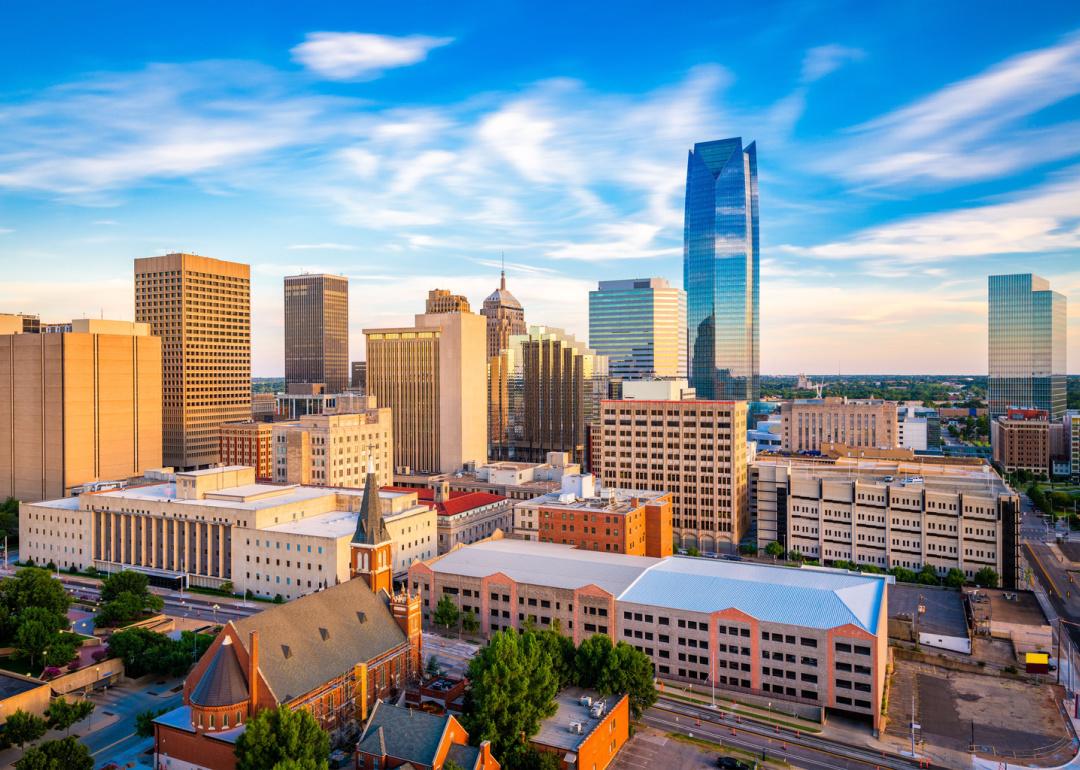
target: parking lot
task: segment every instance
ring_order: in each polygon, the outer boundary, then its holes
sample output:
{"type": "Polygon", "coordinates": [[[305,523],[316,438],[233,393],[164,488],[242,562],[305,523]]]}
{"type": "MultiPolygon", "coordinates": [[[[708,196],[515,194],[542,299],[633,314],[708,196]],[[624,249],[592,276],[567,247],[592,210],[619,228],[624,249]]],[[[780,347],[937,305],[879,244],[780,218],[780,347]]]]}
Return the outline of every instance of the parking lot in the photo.
{"type": "Polygon", "coordinates": [[[613,763],[609,766],[611,770],[652,770],[657,767],[666,770],[696,770],[702,768],[715,768],[716,752],[700,749],[693,745],[670,739],[662,733],[651,728],[639,728],[635,735],[624,745],[613,763]]]}

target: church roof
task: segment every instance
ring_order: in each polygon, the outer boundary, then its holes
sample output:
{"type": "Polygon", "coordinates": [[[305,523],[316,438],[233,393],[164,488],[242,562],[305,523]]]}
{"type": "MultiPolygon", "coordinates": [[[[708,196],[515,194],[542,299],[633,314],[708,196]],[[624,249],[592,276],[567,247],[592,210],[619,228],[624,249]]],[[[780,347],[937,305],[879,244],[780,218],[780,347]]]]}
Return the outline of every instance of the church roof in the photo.
{"type": "Polygon", "coordinates": [[[244,674],[230,639],[226,637],[223,644],[219,646],[213,658],[191,693],[190,701],[193,705],[207,707],[230,706],[245,702],[250,697],[244,674]]]}

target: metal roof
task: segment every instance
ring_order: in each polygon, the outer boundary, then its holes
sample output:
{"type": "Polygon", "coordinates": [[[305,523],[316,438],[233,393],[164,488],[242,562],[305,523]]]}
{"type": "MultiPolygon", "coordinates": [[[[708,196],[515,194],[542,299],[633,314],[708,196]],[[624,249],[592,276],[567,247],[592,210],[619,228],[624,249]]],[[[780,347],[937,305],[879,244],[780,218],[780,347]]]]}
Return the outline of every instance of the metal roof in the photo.
{"type": "Polygon", "coordinates": [[[877,634],[880,609],[885,598],[886,576],[863,575],[834,570],[788,568],[756,563],[685,557],[669,557],[648,570],[617,598],[621,601],[705,613],[731,608],[737,609],[759,620],[822,629],[854,624],[872,634],[877,634]]]}

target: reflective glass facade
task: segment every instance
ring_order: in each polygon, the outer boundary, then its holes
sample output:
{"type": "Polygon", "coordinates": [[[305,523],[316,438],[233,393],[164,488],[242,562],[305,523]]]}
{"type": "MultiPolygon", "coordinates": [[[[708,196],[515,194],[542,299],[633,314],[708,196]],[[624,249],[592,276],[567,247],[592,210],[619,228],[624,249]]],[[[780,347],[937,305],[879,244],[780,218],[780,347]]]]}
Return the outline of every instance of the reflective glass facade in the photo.
{"type": "Polygon", "coordinates": [[[757,401],[760,393],[759,372],[759,244],[756,146],[752,142],[744,148],[741,137],[695,144],[688,157],[684,229],[684,287],[686,291],[691,386],[695,386],[698,398],[757,401]]]}
{"type": "Polygon", "coordinates": [[[611,377],[623,379],[687,378],[686,315],[685,293],[680,289],[671,287],[664,278],[600,281],[597,289],[589,293],[589,345],[597,353],[608,357],[611,377]]]}
{"type": "Polygon", "coordinates": [[[1033,274],[989,276],[989,407],[991,419],[1003,414],[1011,407],[1046,410],[1053,420],[1062,419],[1066,409],[1066,299],[1062,294],[1052,291],[1045,279],[1033,274]]]}

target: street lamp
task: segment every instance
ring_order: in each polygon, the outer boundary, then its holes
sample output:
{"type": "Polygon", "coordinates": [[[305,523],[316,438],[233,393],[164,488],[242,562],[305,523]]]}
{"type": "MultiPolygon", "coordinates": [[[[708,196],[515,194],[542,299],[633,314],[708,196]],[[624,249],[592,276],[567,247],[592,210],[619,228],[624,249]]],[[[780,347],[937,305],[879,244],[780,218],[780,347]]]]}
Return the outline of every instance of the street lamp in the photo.
{"type": "Polygon", "coordinates": [[[220,608],[219,604],[216,603],[212,605],[212,606],[214,622],[216,623],[216,616],[217,612],[220,608]]]}

